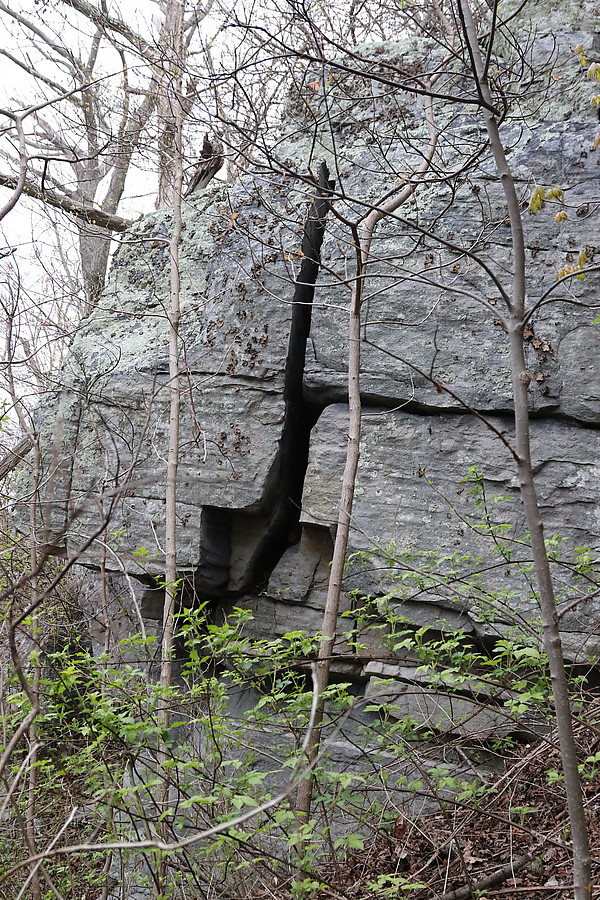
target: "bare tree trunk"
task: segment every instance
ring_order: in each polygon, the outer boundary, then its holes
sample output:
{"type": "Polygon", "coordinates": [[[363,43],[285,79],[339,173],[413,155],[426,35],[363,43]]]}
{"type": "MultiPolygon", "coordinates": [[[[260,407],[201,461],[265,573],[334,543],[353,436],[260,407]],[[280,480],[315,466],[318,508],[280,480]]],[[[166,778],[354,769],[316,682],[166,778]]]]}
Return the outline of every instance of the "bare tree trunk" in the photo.
{"type": "MultiPolygon", "coordinates": [[[[30,504],[30,563],[32,575],[30,581],[32,601],[36,602],[38,598],[38,579],[36,574],[38,565],[36,540],[37,536],[36,520],[38,492],[41,470],[41,457],[39,441],[32,433],[34,444],[34,462],[32,492],[30,504]]],[[[31,755],[28,782],[28,799],[26,811],[26,825],[28,849],[33,857],[36,853],[35,829],[36,794],[37,782],[38,762],[36,728],[36,724],[34,719],[30,724],[28,737],[31,749],[31,755]]],[[[37,866],[32,864],[31,887],[32,900],[41,900],[41,892],[39,875],[37,866]]],[[[40,675],[40,669],[39,660],[35,659],[32,683],[32,690],[39,703],[40,675]]],[[[39,644],[37,636],[38,626],[38,615],[33,615],[31,624],[32,640],[35,654],[39,653],[39,644]]]]}
{"type": "Polygon", "coordinates": [[[79,250],[81,261],[81,271],[86,301],[85,306],[85,314],[89,313],[97,304],[104,286],[110,253],[111,235],[104,230],[90,225],[78,225],[79,235],[79,250]]]}
{"type": "MultiPolygon", "coordinates": [[[[169,61],[172,65],[173,81],[168,87],[168,101],[174,118],[173,187],[173,227],[170,245],[169,368],[169,391],[170,397],[168,461],[167,466],[165,522],[165,594],[161,656],[160,684],[162,697],[159,709],[159,721],[165,735],[169,727],[170,715],[168,692],[172,682],[172,654],[174,631],[174,620],[177,592],[176,493],[179,443],[180,382],[179,359],[180,284],[179,267],[179,248],[182,228],[181,205],[183,174],[182,143],[183,111],[180,102],[182,91],[183,24],[184,0],[173,0],[169,7],[173,28],[169,51],[169,61]]],[[[169,828],[166,813],[168,809],[170,780],[168,770],[164,769],[158,795],[158,807],[164,818],[158,827],[163,842],[168,842],[169,828]]],[[[154,896],[158,898],[166,887],[167,863],[164,857],[159,860],[154,896]]],[[[163,738],[160,748],[160,759],[164,767],[167,760],[167,748],[163,738]]]]}
{"type": "MultiPolygon", "coordinates": [[[[29,547],[31,602],[36,605],[39,601],[37,534],[37,505],[42,463],[39,441],[30,422],[24,412],[16,392],[12,363],[13,357],[13,317],[10,313],[7,319],[5,354],[8,364],[6,370],[7,388],[20,425],[26,436],[17,446],[28,448],[33,447],[34,454],[31,497],[29,507],[29,524],[30,528],[29,547]]],[[[27,791],[27,805],[25,811],[25,837],[31,857],[36,855],[35,825],[38,761],[36,727],[35,720],[39,706],[40,674],[39,658],[34,658],[32,676],[28,694],[32,704],[32,716],[27,729],[28,740],[31,747],[27,791]]],[[[38,865],[33,863],[30,876],[32,900],[42,900],[38,865]]],[[[31,618],[31,631],[32,657],[39,657],[38,626],[38,617],[35,613],[31,618]]]]}
{"type": "MultiPolygon", "coordinates": [[[[519,201],[500,135],[496,116],[483,106],[483,114],[491,147],[508,206],[512,236],[513,276],[509,324],[512,386],[515,412],[515,445],[520,489],[530,535],[542,617],[544,644],[548,657],[573,845],[574,863],[574,895],[577,900],[591,900],[591,864],[588,833],[577,759],[577,751],[572,724],[572,716],[552,579],[543,533],[543,526],[539,510],[531,462],[528,389],[531,380],[526,369],[523,333],[525,318],[526,279],[523,229],[519,201]]],[[[473,72],[480,94],[488,107],[494,108],[478,43],[476,31],[468,0],[458,0],[467,44],[473,67],[473,72]]]]}
{"type": "Polygon", "coordinates": [[[363,260],[360,246],[357,241],[357,277],[353,284],[349,326],[348,388],[349,396],[349,428],[346,460],[343,478],[336,535],[322,626],[322,633],[317,664],[315,668],[316,693],[318,701],[314,727],[307,750],[307,759],[310,769],[299,784],[296,805],[296,813],[302,822],[306,822],[310,815],[314,777],[313,772],[320,746],[324,704],[323,696],[328,686],[331,661],[336,634],[339,606],[352,512],[355,483],[360,451],[361,416],[362,410],[360,392],[360,328],[363,260]]]}
{"type": "Polygon", "coordinates": [[[420,168],[399,193],[375,205],[360,229],[356,225],[352,226],[356,257],[356,268],[352,288],[349,323],[348,393],[349,401],[349,431],[336,534],[322,628],[322,636],[315,676],[318,702],[314,728],[307,751],[308,771],[299,784],[295,813],[304,824],[309,818],[312,798],[314,765],[319,753],[324,706],[323,695],[328,685],[333,648],[335,640],[343,576],[350,530],[355,484],[360,452],[361,419],[362,409],[360,390],[360,336],[362,300],[372,240],[379,222],[399,208],[415,191],[429,169],[437,143],[438,135],[434,122],[432,98],[426,97],[425,110],[429,136],[429,143],[420,168]]]}
{"type": "MultiPolygon", "coordinates": [[[[156,94],[153,85],[135,112],[125,111],[121,125],[117,150],[114,154],[114,164],[109,186],[100,208],[110,222],[112,217],[117,220],[116,211],[124,191],[134,149],[139,146],[142,132],[156,104],[156,94]]],[[[105,284],[111,245],[111,232],[103,228],[88,224],[79,226],[79,240],[83,279],[87,302],[86,313],[90,312],[97,304],[105,284]]]]}
{"type": "Polygon", "coordinates": [[[177,131],[181,129],[179,120],[182,116],[182,70],[184,49],[181,0],[169,0],[166,10],[164,23],[160,41],[165,49],[161,63],[155,68],[161,88],[158,93],[157,110],[159,134],[159,182],[156,206],[162,208],[173,203],[176,190],[177,166],[181,164],[182,153],[181,138],[177,131]],[[181,27],[182,38],[177,45],[173,39],[175,32],[181,27]]]}

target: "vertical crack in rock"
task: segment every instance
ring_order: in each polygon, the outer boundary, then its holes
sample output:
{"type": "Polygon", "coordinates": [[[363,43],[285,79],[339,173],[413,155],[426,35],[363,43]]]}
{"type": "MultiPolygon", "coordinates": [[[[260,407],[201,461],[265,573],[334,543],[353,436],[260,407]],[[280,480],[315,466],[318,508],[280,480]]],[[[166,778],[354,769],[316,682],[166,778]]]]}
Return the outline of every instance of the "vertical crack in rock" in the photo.
{"type": "Polygon", "coordinates": [[[302,244],[302,264],[295,285],[284,386],[285,416],[280,446],[277,480],[273,487],[273,505],[265,529],[265,533],[249,563],[246,581],[248,587],[261,583],[270,573],[282,554],[293,540],[300,513],[304,479],[308,462],[309,440],[314,418],[303,396],[303,381],[307,341],[310,332],[312,307],[320,264],[320,252],[324,236],[329,197],[336,183],[330,179],[327,165],[323,161],[319,169],[318,192],[310,206],[304,229],[302,244]]]}
{"type": "Polygon", "coordinates": [[[215,594],[224,588],[229,578],[231,558],[231,515],[229,510],[216,507],[203,506],[202,511],[201,534],[201,555],[200,564],[195,573],[194,583],[196,593],[203,595],[215,594]]]}
{"type": "MultiPolygon", "coordinates": [[[[66,553],[66,539],[71,522],[77,518],[81,504],[86,499],[84,494],[74,492],[75,470],[78,463],[76,454],[68,451],[70,446],[77,446],[80,437],[85,389],[75,386],[76,401],[70,405],[69,399],[63,390],[56,393],[57,402],[48,455],[45,462],[49,487],[38,502],[36,514],[43,547],[53,554],[63,557],[66,553]],[[56,502],[56,494],[65,498],[63,502],[56,502]]],[[[36,411],[34,420],[37,432],[41,433],[46,424],[45,418],[46,408],[40,407],[36,411]]]]}

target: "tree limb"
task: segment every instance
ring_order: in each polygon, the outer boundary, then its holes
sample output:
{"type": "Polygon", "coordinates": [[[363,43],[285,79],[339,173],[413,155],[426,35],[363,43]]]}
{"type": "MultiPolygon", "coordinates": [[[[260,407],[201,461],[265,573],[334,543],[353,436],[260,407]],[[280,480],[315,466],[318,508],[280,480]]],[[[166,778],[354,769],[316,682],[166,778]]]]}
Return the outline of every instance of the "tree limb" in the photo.
{"type": "Polygon", "coordinates": [[[65,88],[55,81],[45,76],[31,65],[20,60],[7,50],[3,48],[0,50],[0,54],[22,69],[31,76],[38,79],[43,83],[50,87],[58,93],[62,94],[66,92],[65,88]]]}
{"type": "Polygon", "coordinates": [[[475,893],[488,889],[504,882],[513,876],[513,874],[531,864],[532,860],[530,856],[518,856],[511,860],[501,868],[490,875],[484,877],[470,885],[466,885],[453,891],[441,895],[439,900],[467,900],[475,895],[475,893]]]}
{"type": "MultiPolygon", "coordinates": [[[[104,228],[110,231],[124,232],[133,224],[133,220],[129,220],[114,214],[109,213],[97,208],[78,203],[49,189],[42,190],[36,185],[30,181],[25,181],[23,188],[23,193],[71,215],[92,225],[104,228]]],[[[18,178],[0,173],[0,186],[15,190],[18,184],[18,178]]]]}
{"type": "Polygon", "coordinates": [[[33,447],[33,442],[29,436],[25,436],[0,459],[0,482],[22,461],[25,456],[33,447]]]}
{"type": "Polygon", "coordinates": [[[51,48],[53,52],[64,59],[68,60],[71,64],[76,66],[77,61],[73,54],[63,46],[55,41],[47,34],[23,16],[16,11],[8,7],[5,3],[0,1],[0,10],[12,18],[24,27],[31,31],[38,39],[51,48]]]}
{"type": "Polygon", "coordinates": [[[64,5],[72,8],[87,18],[103,31],[109,30],[119,34],[131,43],[138,51],[152,60],[156,60],[157,56],[156,48],[126,24],[122,19],[111,16],[85,0],[62,0],[64,5]]]}

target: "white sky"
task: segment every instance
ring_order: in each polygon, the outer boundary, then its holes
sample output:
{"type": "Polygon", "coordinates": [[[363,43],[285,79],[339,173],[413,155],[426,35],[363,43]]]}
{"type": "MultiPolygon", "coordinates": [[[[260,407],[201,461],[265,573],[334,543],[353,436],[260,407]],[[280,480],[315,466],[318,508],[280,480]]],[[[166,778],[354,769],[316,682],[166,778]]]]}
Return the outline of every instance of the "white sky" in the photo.
{"type": "MultiPolygon", "coordinates": [[[[0,223],[0,278],[0,300],[7,302],[19,278],[24,288],[22,301],[24,309],[33,308],[31,298],[46,305],[59,293],[64,282],[64,297],[70,294],[71,287],[56,248],[57,235],[71,270],[77,271],[78,257],[75,230],[63,214],[51,213],[55,228],[40,203],[22,196],[17,204],[0,223]],[[9,248],[15,252],[10,255],[3,255],[9,248]]],[[[71,9],[66,22],[51,2],[32,8],[31,0],[3,0],[11,9],[20,12],[50,35],[56,31],[58,43],[84,55],[89,52],[91,26],[86,37],[76,26],[81,18],[71,9]],[[36,15],[42,12],[43,24],[36,15]]],[[[34,81],[18,66],[5,57],[0,56],[0,107],[10,111],[21,110],[41,99],[34,81]]],[[[133,169],[119,213],[131,218],[153,209],[156,190],[156,178],[153,172],[140,172],[133,169]]],[[[26,46],[22,41],[22,29],[0,8],[0,46],[16,57],[21,58],[26,46]]],[[[130,22],[147,36],[152,33],[151,18],[157,6],[150,0],[128,1],[125,5],[130,22]]],[[[27,45],[27,59],[48,77],[69,89],[72,83],[61,66],[37,53],[35,46],[27,45]]],[[[120,73],[120,59],[115,52],[107,49],[100,55],[95,74],[99,76],[120,73]]],[[[14,132],[7,135],[8,117],[0,115],[0,142],[14,141],[14,132]]],[[[0,186],[0,206],[7,202],[13,191],[0,186]]],[[[6,174],[15,174],[8,163],[0,159],[0,170],[6,174]]],[[[23,334],[27,336],[27,312],[21,323],[23,334]]],[[[58,122],[49,106],[47,114],[49,121],[58,122]]],[[[26,123],[30,134],[35,123],[32,117],[26,123]]],[[[67,178],[71,173],[67,165],[63,170],[67,178]]],[[[46,364],[50,362],[50,350],[45,354],[46,364]]],[[[48,88],[48,99],[57,93],[48,88]]],[[[4,345],[0,351],[0,359],[5,358],[4,345]]],[[[111,11],[118,9],[117,4],[110,3],[111,11]]]]}

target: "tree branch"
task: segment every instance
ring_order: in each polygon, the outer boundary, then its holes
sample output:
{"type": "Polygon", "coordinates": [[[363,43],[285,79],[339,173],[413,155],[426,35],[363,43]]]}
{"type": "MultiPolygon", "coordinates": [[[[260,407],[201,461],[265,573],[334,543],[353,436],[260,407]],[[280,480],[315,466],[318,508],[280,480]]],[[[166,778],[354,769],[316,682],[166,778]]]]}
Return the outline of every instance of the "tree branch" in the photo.
{"type": "Polygon", "coordinates": [[[85,0],[62,0],[63,4],[74,9],[96,25],[100,29],[104,31],[109,30],[119,34],[131,43],[138,51],[152,60],[156,59],[157,50],[140,35],[119,18],[112,17],[85,0]]]}
{"type": "Polygon", "coordinates": [[[441,895],[440,900],[467,900],[472,897],[478,892],[494,887],[506,881],[515,873],[533,862],[530,856],[517,856],[501,868],[490,875],[484,877],[471,885],[467,885],[450,892],[441,895]]]}
{"type": "MultiPolygon", "coordinates": [[[[49,189],[42,190],[36,185],[30,181],[25,181],[22,192],[31,197],[69,214],[89,224],[104,228],[109,231],[124,232],[133,224],[133,220],[129,220],[114,214],[109,213],[97,208],[78,203],[49,189]]],[[[0,173],[0,186],[6,187],[13,190],[17,189],[19,179],[0,173]]]]}
{"type": "Polygon", "coordinates": [[[0,11],[4,12],[24,27],[30,31],[45,44],[52,49],[53,52],[64,59],[69,61],[72,65],[76,66],[76,60],[72,53],[63,46],[55,41],[38,27],[14,10],[10,9],[5,3],[0,1],[0,11]]]}
{"type": "Polygon", "coordinates": [[[0,482],[20,463],[33,446],[33,442],[29,436],[25,436],[0,459],[0,482]]]}

